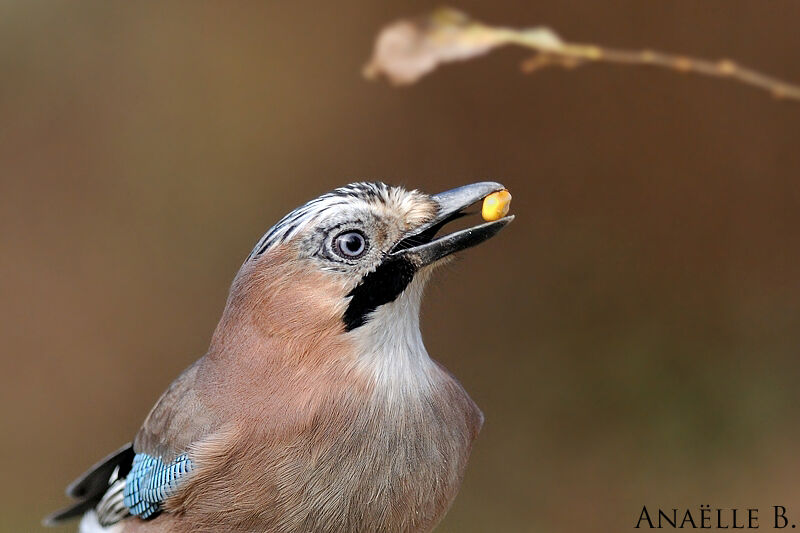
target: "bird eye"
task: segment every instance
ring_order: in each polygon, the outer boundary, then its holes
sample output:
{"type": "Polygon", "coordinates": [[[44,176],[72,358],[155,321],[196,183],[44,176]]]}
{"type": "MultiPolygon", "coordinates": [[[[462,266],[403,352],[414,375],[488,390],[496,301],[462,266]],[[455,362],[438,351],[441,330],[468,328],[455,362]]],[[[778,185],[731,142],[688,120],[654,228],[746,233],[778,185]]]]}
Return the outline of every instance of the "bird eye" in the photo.
{"type": "Polygon", "coordinates": [[[365,237],[361,232],[355,231],[348,231],[337,236],[334,241],[334,249],[337,254],[347,259],[355,259],[361,257],[364,253],[367,246],[367,242],[365,237]]]}

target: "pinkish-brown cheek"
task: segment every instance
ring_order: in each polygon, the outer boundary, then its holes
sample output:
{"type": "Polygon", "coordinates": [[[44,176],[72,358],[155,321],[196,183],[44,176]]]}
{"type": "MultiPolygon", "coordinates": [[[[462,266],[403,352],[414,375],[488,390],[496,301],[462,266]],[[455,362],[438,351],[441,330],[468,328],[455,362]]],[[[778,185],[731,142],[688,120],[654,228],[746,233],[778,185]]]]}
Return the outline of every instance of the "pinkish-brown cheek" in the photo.
{"type": "Polygon", "coordinates": [[[342,274],[322,271],[310,261],[298,259],[296,254],[286,246],[272,250],[253,264],[244,266],[234,282],[226,311],[223,320],[233,327],[238,323],[247,323],[265,335],[287,334],[294,336],[310,334],[317,336],[324,331],[340,329],[347,290],[342,274]]]}

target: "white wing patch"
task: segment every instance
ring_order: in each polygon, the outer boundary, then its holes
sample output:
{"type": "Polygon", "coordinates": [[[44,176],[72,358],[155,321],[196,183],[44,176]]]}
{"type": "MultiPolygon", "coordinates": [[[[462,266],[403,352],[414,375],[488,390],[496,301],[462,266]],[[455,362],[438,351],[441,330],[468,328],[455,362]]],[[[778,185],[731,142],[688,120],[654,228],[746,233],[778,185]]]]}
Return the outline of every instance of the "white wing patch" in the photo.
{"type": "Polygon", "coordinates": [[[79,525],[78,533],[122,533],[123,524],[119,523],[106,527],[102,526],[98,520],[97,515],[93,509],[84,514],[79,525]]]}
{"type": "Polygon", "coordinates": [[[95,508],[95,517],[98,523],[102,527],[107,527],[115,524],[130,514],[128,509],[124,503],[124,490],[126,482],[125,478],[119,479],[119,467],[116,467],[109,479],[109,487],[98,504],[95,508]]]}

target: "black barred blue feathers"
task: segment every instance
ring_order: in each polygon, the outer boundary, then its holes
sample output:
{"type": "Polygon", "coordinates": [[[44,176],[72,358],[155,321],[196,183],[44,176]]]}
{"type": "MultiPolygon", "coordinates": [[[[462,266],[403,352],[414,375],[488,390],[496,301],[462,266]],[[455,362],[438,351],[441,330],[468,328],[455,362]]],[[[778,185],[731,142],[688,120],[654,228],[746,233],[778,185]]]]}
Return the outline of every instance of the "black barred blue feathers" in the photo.
{"type": "Polygon", "coordinates": [[[124,504],[128,509],[130,513],[145,519],[153,516],[159,512],[164,501],[175,489],[180,478],[191,470],[192,464],[187,454],[182,454],[169,463],[164,463],[160,458],[141,453],[134,456],[132,468],[126,479],[124,491],[124,504]]]}

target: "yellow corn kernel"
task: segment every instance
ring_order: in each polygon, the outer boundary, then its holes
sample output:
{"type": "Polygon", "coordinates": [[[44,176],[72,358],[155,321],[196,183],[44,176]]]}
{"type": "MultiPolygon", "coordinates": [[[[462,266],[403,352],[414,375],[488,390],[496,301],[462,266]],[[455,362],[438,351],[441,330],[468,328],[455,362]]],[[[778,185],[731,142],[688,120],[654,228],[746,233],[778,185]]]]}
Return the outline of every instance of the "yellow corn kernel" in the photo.
{"type": "Polygon", "coordinates": [[[510,193],[505,189],[486,196],[483,201],[482,208],[482,218],[487,221],[494,221],[504,217],[509,212],[510,204],[512,197],[510,193]]]}

